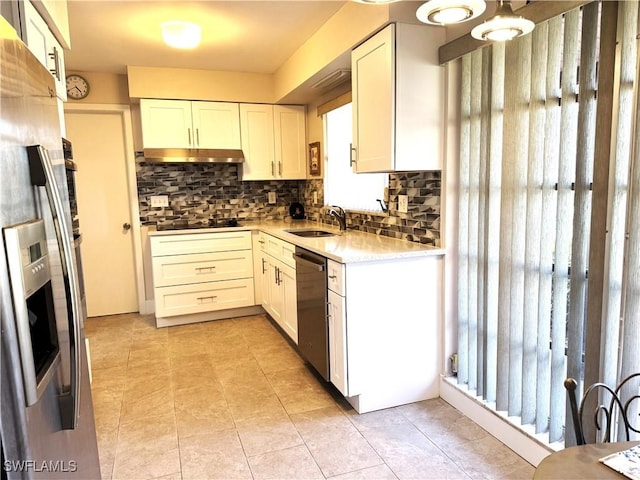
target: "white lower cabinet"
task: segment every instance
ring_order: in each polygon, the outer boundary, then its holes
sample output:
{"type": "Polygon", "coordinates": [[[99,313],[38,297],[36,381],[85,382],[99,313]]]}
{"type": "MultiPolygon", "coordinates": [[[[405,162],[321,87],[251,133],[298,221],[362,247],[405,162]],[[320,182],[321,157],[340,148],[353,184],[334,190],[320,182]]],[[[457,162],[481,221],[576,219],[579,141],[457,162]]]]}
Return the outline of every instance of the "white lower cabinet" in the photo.
{"type": "Polygon", "coordinates": [[[296,277],[295,264],[292,254],[295,249],[294,245],[267,234],[261,232],[254,244],[254,255],[260,260],[254,263],[254,277],[260,279],[261,294],[260,298],[262,307],[294,342],[298,343],[296,284],[296,277]]]}
{"type": "Polygon", "coordinates": [[[341,264],[330,260],[327,265],[330,380],[360,414],[367,412],[437,397],[439,393],[439,376],[442,365],[440,340],[442,333],[442,258],[434,256],[341,264]]]}
{"type": "Polygon", "coordinates": [[[154,290],[155,318],[175,317],[247,307],[253,307],[255,303],[253,255],[251,245],[251,231],[163,235],[150,237],[154,290]]]}
{"type": "Polygon", "coordinates": [[[297,302],[296,281],[296,269],[287,265],[282,265],[279,269],[280,292],[282,296],[282,302],[284,315],[283,316],[281,326],[293,341],[297,344],[298,340],[297,302]]]}
{"type": "Polygon", "coordinates": [[[346,326],[347,328],[345,298],[330,289],[328,292],[328,314],[329,336],[330,381],[344,396],[349,397],[347,377],[347,351],[346,326]]]}
{"type": "Polygon", "coordinates": [[[156,316],[165,317],[198,313],[249,306],[254,305],[253,278],[244,279],[171,286],[158,288],[155,291],[156,316]]]}

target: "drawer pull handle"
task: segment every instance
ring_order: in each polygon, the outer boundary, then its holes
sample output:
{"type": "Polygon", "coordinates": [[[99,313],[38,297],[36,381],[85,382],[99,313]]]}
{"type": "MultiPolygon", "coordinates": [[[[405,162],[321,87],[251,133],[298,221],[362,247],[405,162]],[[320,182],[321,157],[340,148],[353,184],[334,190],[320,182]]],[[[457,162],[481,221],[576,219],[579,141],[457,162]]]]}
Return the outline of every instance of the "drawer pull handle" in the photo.
{"type": "Polygon", "coordinates": [[[198,274],[207,273],[215,273],[215,266],[211,266],[209,267],[196,267],[196,271],[198,274]]]}
{"type": "Polygon", "coordinates": [[[337,278],[337,276],[335,275],[329,275],[328,278],[334,280],[338,279],[337,278]]]}
{"type": "Polygon", "coordinates": [[[198,297],[197,300],[201,303],[210,303],[216,300],[217,298],[217,296],[207,296],[203,297],[198,297]]]}

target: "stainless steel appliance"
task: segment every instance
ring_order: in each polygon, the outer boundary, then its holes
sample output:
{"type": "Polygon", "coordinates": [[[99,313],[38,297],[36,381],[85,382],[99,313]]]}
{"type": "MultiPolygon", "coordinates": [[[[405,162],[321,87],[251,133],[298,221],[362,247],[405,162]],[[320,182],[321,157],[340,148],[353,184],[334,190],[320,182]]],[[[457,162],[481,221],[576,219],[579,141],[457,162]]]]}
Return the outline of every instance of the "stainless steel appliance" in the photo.
{"type": "Polygon", "coordinates": [[[68,201],[71,218],[72,231],[73,237],[78,279],[79,279],[79,287],[83,316],[87,317],[86,300],[82,263],[81,249],[82,237],[80,230],[80,226],[77,201],[76,184],[76,177],[77,165],[73,159],[73,150],[72,143],[68,140],[62,137],[62,145],[65,167],[67,191],[68,191],[68,201]]]}
{"type": "Polygon", "coordinates": [[[37,402],[60,362],[57,328],[44,224],[43,220],[35,220],[3,229],[11,286],[12,296],[27,406],[33,405],[37,402]]]}
{"type": "Polygon", "coordinates": [[[0,104],[2,108],[0,127],[0,227],[3,233],[0,243],[0,316],[2,332],[0,354],[1,437],[3,475],[10,479],[53,478],[100,479],[100,472],[92,402],[86,357],[82,313],[69,207],[63,154],[60,142],[58,107],[53,78],[18,38],[4,18],[0,18],[0,104]]]}
{"type": "Polygon", "coordinates": [[[327,314],[327,284],[326,269],[327,261],[325,257],[296,246],[294,257],[296,264],[296,283],[298,330],[298,347],[301,354],[325,380],[329,381],[328,329],[327,314]]]}

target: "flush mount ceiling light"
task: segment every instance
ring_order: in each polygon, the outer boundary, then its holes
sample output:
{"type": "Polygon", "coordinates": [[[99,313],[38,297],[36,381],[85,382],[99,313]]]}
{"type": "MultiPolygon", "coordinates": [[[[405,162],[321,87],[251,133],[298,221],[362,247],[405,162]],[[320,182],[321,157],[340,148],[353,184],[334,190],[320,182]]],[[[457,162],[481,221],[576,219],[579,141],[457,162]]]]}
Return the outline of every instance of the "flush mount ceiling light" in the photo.
{"type": "Polygon", "coordinates": [[[201,27],[198,25],[193,23],[182,21],[169,21],[161,24],[162,36],[165,43],[172,47],[182,49],[189,49],[194,48],[199,45],[201,38],[201,27]]]}
{"type": "Polygon", "coordinates": [[[534,29],[535,25],[532,21],[517,15],[513,11],[509,1],[500,0],[499,5],[493,17],[481,24],[473,28],[471,32],[472,37],[479,40],[492,41],[507,41],[529,33],[534,29]]]}
{"type": "Polygon", "coordinates": [[[437,25],[443,25],[459,23],[475,18],[483,13],[486,8],[486,4],[484,0],[430,0],[418,8],[416,12],[416,16],[420,22],[437,25]]]}

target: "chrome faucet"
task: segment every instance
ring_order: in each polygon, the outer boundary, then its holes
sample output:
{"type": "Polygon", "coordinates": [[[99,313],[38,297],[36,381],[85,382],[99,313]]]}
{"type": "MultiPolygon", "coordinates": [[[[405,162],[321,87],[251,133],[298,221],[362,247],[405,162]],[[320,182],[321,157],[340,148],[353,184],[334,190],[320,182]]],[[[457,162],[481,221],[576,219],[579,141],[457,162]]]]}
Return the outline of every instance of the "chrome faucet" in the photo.
{"type": "Polygon", "coordinates": [[[339,224],[340,231],[346,231],[346,214],[344,209],[338,206],[329,206],[327,209],[327,213],[331,216],[335,217],[339,224]]]}

